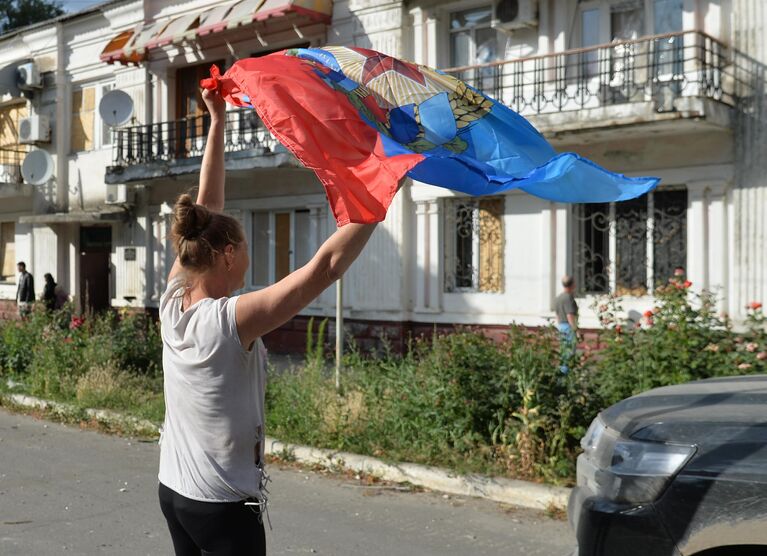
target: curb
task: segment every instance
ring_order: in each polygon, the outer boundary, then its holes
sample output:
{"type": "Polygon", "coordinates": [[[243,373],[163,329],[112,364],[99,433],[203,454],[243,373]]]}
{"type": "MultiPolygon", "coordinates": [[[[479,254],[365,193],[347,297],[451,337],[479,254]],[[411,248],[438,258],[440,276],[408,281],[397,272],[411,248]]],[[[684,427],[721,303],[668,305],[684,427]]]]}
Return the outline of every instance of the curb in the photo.
{"type": "Polygon", "coordinates": [[[126,426],[135,434],[145,434],[154,435],[159,433],[159,427],[150,421],[124,415],[118,412],[104,409],[80,409],[68,404],[64,403],[41,399],[21,394],[0,394],[0,401],[9,402],[14,405],[46,411],[62,416],[72,416],[79,412],[83,415],[109,425],[126,426]]]}
{"type": "MultiPolygon", "coordinates": [[[[461,475],[439,468],[409,463],[390,464],[374,457],[286,443],[266,436],[265,454],[283,457],[287,456],[301,463],[317,465],[331,469],[341,468],[374,476],[383,480],[399,483],[406,483],[449,494],[482,498],[501,503],[538,510],[566,509],[571,489],[511,479],[489,477],[477,474],[461,475]]],[[[80,410],[68,404],[44,400],[20,394],[0,394],[0,401],[6,401],[18,406],[50,411],[63,415],[71,415],[78,410],[89,417],[108,424],[123,426],[128,425],[136,433],[158,434],[160,428],[152,422],[124,415],[114,411],[99,409],[80,410]]]]}
{"type": "Polygon", "coordinates": [[[390,464],[373,457],[349,453],[289,444],[267,437],[265,449],[267,454],[282,455],[288,454],[300,462],[320,465],[327,468],[343,468],[372,475],[388,481],[400,483],[407,483],[450,494],[483,498],[497,502],[539,510],[566,509],[571,489],[534,483],[525,481],[490,477],[475,474],[460,475],[438,468],[409,463],[390,464]]]}

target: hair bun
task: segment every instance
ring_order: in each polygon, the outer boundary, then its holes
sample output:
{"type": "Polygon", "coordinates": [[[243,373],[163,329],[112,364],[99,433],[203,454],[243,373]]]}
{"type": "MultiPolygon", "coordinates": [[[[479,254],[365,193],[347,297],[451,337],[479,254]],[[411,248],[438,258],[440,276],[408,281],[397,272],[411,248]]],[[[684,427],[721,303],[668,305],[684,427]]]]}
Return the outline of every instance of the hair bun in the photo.
{"type": "Polygon", "coordinates": [[[192,240],[200,236],[210,223],[212,219],[212,213],[204,206],[195,204],[192,200],[191,195],[184,194],[179,197],[174,207],[174,216],[173,231],[175,235],[186,240],[192,240]]]}

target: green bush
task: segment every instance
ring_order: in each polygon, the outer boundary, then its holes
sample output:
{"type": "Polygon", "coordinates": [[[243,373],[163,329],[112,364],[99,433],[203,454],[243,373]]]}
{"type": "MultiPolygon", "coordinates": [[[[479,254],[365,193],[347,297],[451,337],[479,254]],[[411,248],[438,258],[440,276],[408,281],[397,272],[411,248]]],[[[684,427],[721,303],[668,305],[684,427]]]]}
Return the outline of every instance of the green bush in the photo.
{"type": "Polygon", "coordinates": [[[147,315],[122,311],[118,314],[113,312],[72,316],[71,307],[49,313],[37,306],[31,317],[24,322],[7,322],[0,324],[0,373],[10,376],[30,394],[60,400],[85,400],[97,407],[110,407],[134,410],[162,417],[162,404],[161,363],[162,345],[158,326],[147,315]],[[99,390],[84,389],[82,379],[94,369],[101,370],[100,378],[107,377],[103,369],[114,369],[116,380],[133,393],[119,393],[115,391],[102,395],[99,390]]]}
{"type": "Polygon", "coordinates": [[[595,360],[596,390],[603,404],[607,406],[627,397],[652,388],[712,377],[736,375],[767,371],[767,340],[761,306],[750,309],[745,330],[735,331],[729,318],[716,310],[716,298],[708,293],[694,294],[689,291],[689,285],[672,282],[656,291],[656,305],[647,310],[639,322],[616,318],[622,311],[618,299],[610,298],[599,305],[598,312],[605,327],[603,338],[606,345],[595,360]]]}
{"type": "MultiPolygon", "coordinates": [[[[307,332],[307,351],[305,365],[270,377],[266,395],[268,432],[286,441],[374,455],[391,460],[446,466],[456,469],[569,484],[573,479],[580,438],[600,409],[649,388],[705,378],[767,371],[767,322],[760,303],[749,304],[747,321],[739,328],[717,310],[716,299],[709,294],[693,295],[686,284],[673,282],[656,291],[655,303],[636,322],[624,317],[619,298],[606,298],[596,305],[603,327],[599,349],[561,350],[558,332],[552,327],[533,329],[511,325],[504,340],[495,342],[470,328],[413,342],[405,354],[364,355],[354,348],[344,358],[340,391],[336,390],[334,374],[325,359],[326,320],[315,331],[313,320],[307,332]]],[[[81,406],[111,408],[158,421],[163,417],[161,358],[162,346],[158,326],[145,315],[125,312],[71,317],[68,311],[50,314],[38,309],[27,322],[0,324],[0,373],[24,384],[27,391],[38,396],[74,401],[81,406]]]]}
{"type": "Polygon", "coordinates": [[[581,379],[580,358],[570,362],[571,372],[564,376],[559,370],[558,338],[553,330],[533,331],[515,326],[509,330],[507,341],[498,343],[478,333],[467,330],[416,342],[405,356],[366,357],[354,350],[343,360],[343,394],[335,393],[333,377],[316,364],[272,379],[267,390],[267,416],[270,432],[285,440],[374,455],[388,459],[447,466],[466,471],[488,472],[565,481],[573,475],[573,455],[579,440],[597,409],[588,404],[594,399],[578,390],[591,384],[581,379]]]}

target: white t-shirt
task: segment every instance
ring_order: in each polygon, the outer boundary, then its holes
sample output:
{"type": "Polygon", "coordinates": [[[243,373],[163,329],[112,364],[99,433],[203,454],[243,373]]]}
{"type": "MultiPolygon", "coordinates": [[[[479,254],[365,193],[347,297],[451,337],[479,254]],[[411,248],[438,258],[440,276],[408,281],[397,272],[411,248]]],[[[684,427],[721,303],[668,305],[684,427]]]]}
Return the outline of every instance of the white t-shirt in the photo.
{"type": "Polygon", "coordinates": [[[160,318],[163,349],[164,392],[166,408],[161,440],[159,482],[187,498],[203,501],[231,502],[253,497],[263,499],[260,488],[263,477],[264,437],[265,348],[259,338],[248,352],[241,344],[236,326],[235,307],[238,297],[200,300],[182,312],[183,279],[171,280],[160,301],[160,318]]]}

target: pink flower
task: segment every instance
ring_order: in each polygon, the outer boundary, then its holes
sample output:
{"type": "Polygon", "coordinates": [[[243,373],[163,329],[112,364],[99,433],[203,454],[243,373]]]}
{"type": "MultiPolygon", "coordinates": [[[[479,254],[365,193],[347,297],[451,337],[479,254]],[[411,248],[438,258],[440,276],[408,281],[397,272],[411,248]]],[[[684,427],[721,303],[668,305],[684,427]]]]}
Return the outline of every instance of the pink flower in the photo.
{"type": "Polygon", "coordinates": [[[74,315],[71,319],[69,328],[72,330],[79,328],[84,322],[84,318],[75,316],[74,315]]]}
{"type": "Polygon", "coordinates": [[[618,324],[615,328],[615,330],[619,335],[622,331],[622,327],[619,325],[618,324]]]}
{"type": "Polygon", "coordinates": [[[749,352],[755,352],[759,346],[758,345],[757,343],[751,342],[747,344],[746,345],[746,350],[749,352]]]}
{"type": "Polygon", "coordinates": [[[742,363],[738,365],[738,369],[746,370],[751,368],[752,366],[751,364],[747,363],[742,363]]]}
{"type": "Polygon", "coordinates": [[[756,355],[757,359],[761,361],[766,360],[767,360],[767,351],[764,351],[760,352],[756,355]]]}
{"type": "Polygon", "coordinates": [[[762,308],[762,303],[757,301],[752,301],[745,307],[748,309],[754,310],[754,311],[758,310],[762,308]]]}
{"type": "Polygon", "coordinates": [[[683,285],[684,285],[684,288],[690,288],[692,286],[692,282],[690,280],[686,280],[683,285]]]}

